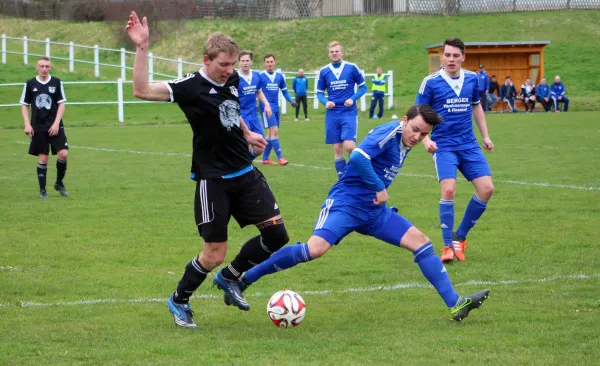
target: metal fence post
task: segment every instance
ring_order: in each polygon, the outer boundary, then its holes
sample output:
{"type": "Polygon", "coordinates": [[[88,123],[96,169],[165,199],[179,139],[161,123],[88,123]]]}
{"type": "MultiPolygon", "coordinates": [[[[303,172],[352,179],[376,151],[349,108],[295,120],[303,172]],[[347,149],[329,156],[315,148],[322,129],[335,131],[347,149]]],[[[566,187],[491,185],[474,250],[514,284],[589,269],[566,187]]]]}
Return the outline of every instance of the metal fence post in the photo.
{"type": "Polygon", "coordinates": [[[94,63],[95,77],[100,77],[99,58],[99,47],[100,46],[96,45],[94,47],[94,63]]]}
{"type": "Polygon", "coordinates": [[[124,114],[123,93],[123,79],[119,78],[117,81],[118,107],[118,118],[119,122],[123,123],[124,121],[124,114]]]}
{"type": "Polygon", "coordinates": [[[45,40],[46,43],[45,48],[45,53],[46,57],[50,57],[50,38],[47,37],[45,40]]]}
{"type": "Polygon", "coordinates": [[[71,42],[69,42],[69,70],[70,72],[74,72],[74,44],[71,40],[71,42]]]}
{"type": "Polygon", "coordinates": [[[2,34],[2,64],[6,64],[6,34],[2,34]]]}
{"type": "Polygon", "coordinates": [[[387,79],[388,85],[388,109],[392,109],[394,101],[394,96],[393,77],[393,71],[389,69],[388,74],[388,81],[387,79]]]}
{"type": "Polygon", "coordinates": [[[151,51],[148,55],[148,67],[149,81],[151,84],[154,80],[153,79],[154,70],[153,61],[153,54],[151,51]]]}
{"type": "Polygon", "coordinates": [[[28,38],[29,37],[25,36],[23,38],[23,59],[24,65],[27,65],[28,63],[28,38]]]}
{"type": "Polygon", "coordinates": [[[122,81],[125,81],[126,79],[126,59],[125,48],[121,48],[121,77],[122,81]]]}
{"type": "Polygon", "coordinates": [[[181,78],[183,75],[183,69],[182,58],[178,58],[177,61],[178,78],[181,78]]]}

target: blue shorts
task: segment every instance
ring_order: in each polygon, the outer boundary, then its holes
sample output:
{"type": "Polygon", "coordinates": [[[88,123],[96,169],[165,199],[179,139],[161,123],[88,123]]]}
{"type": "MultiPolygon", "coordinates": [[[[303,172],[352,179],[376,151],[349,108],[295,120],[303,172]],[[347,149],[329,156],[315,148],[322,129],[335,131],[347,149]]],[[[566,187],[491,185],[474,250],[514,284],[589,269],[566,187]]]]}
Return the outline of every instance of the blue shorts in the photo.
{"type": "Polygon", "coordinates": [[[386,205],[377,207],[374,209],[367,209],[346,203],[342,201],[331,199],[327,199],[323,204],[319,217],[316,223],[313,235],[321,237],[331,245],[337,245],[344,237],[353,232],[357,232],[361,234],[371,236],[398,247],[402,238],[409,228],[413,226],[410,222],[386,205]]]}
{"type": "Polygon", "coordinates": [[[272,115],[269,119],[264,111],[264,107],[261,107],[261,117],[263,124],[264,129],[271,127],[279,127],[280,121],[279,109],[277,108],[272,108],[272,115]]]}
{"type": "Polygon", "coordinates": [[[263,136],[264,138],[264,133],[262,125],[258,117],[259,116],[251,117],[246,117],[242,116],[242,117],[248,128],[251,132],[254,132],[263,136]]]}
{"type": "Polygon", "coordinates": [[[349,110],[341,112],[334,112],[330,110],[326,110],[325,125],[326,131],[325,144],[331,144],[340,143],[344,141],[357,141],[358,117],[358,112],[355,110],[349,110]]]}
{"type": "Polygon", "coordinates": [[[491,171],[484,155],[479,147],[475,147],[467,150],[451,151],[437,152],[433,154],[433,158],[437,173],[438,181],[445,179],[457,179],[457,168],[462,173],[465,178],[469,181],[485,176],[491,176],[491,171]]]}

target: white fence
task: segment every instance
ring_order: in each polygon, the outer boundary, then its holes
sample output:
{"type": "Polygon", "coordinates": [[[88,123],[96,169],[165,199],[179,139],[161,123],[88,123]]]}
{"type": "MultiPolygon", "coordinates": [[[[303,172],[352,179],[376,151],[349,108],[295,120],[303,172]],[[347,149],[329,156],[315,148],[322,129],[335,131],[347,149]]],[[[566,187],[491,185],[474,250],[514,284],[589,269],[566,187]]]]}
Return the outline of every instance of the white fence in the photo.
{"type": "MultiPolygon", "coordinates": [[[[115,81],[98,81],[62,82],[66,85],[91,84],[117,84],[117,101],[87,102],[66,102],[71,105],[118,104],[118,118],[119,122],[124,122],[124,104],[134,104],[153,103],[145,101],[125,101],[123,97],[123,84],[132,82],[127,80],[127,70],[132,70],[132,66],[127,66],[127,56],[134,56],[135,52],[127,51],[123,48],[119,49],[104,48],[97,45],[91,46],[75,44],[74,42],[52,42],[49,37],[44,40],[30,39],[26,36],[22,37],[9,37],[2,33],[1,42],[1,56],[2,64],[6,64],[6,54],[23,55],[23,65],[29,65],[29,56],[38,57],[45,56],[53,59],[67,61],[69,62],[69,72],[74,72],[76,63],[90,64],[94,65],[94,74],[96,78],[100,77],[100,66],[120,68],[120,78],[115,81]],[[75,58],[75,49],[93,50],[93,61],[75,58]],[[119,64],[106,63],[100,62],[100,51],[110,53],[120,60],[119,64]],[[52,45],[60,47],[68,47],[68,58],[64,57],[52,56],[52,45]],[[29,43],[44,44],[45,48],[44,54],[33,53],[29,52],[29,43]],[[22,46],[22,51],[9,51],[7,47],[7,40],[22,46]]],[[[199,68],[202,64],[182,61],[182,58],[172,59],[155,56],[149,52],[148,59],[149,82],[155,82],[155,76],[171,79],[183,76],[183,68],[185,64],[199,68]],[[169,65],[176,64],[177,74],[162,73],[155,71],[155,60],[164,61],[169,65]]],[[[388,93],[384,94],[387,98],[387,108],[391,109],[393,105],[393,71],[386,72],[388,93]]],[[[318,73],[308,73],[304,75],[314,81],[314,90],[308,93],[308,98],[313,100],[313,108],[318,109],[320,104],[316,96],[316,89],[318,81],[318,73]]],[[[372,93],[367,93],[360,98],[359,108],[363,112],[367,110],[366,97],[372,96],[372,93]]],[[[280,110],[283,115],[287,114],[287,103],[280,92],[279,100],[280,110]]],[[[285,71],[277,70],[289,78],[297,75],[295,71],[285,71]]],[[[18,86],[23,87],[24,83],[12,83],[8,84],[0,84],[0,87],[18,86]]],[[[20,104],[0,104],[0,107],[11,107],[20,106],[20,104]]],[[[373,73],[365,73],[361,71],[365,78],[376,75],[373,73]]]]}

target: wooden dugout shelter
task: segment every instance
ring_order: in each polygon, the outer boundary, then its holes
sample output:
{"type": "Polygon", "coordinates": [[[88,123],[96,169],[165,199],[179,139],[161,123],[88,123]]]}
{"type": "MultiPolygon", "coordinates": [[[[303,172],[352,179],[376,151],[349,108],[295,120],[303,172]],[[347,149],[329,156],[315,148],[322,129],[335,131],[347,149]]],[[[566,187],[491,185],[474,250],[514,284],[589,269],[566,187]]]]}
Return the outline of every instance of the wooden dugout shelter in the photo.
{"type": "MultiPolygon", "coordinates": [[[[549,79],[548,84],[553,83],[553,77],[544,76],[544,52],[546,46],[550,44],[550,41],[527,41],[523,42],[471,42],[465,43],[465,61],[462,65],[463,69],[479,72],[479,65],[484,65],[488,76],[496,75],[500,87],[507,76],[511,76],[518,93],[520,94],[520,87],[525,81],[527,77],[531,77],[533,82],[536,86],[543,76],[549,79]]],[[[428,51],[429,74],[441,68],[442,43],[424,47],[428,51]]],[[[496,107],[501,107],[502,103],[498,103],[496,107]]]]}

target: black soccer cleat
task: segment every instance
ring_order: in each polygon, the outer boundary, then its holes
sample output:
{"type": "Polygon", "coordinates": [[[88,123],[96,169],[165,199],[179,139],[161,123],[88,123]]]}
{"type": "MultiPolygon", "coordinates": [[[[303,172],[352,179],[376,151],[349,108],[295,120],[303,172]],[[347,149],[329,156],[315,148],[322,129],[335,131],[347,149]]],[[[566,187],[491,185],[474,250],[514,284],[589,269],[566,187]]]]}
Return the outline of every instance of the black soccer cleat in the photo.
{"type": "MultiPolygon", "coordinates": [[[[242,293],[248,288],[249,284],[246,282],[245,277],[241,277],[238,281],[238,286],[239,288],[242,293]]],[[[229,306],[233,304],[230,294],[227,292],[225,292],[223,298],[225,305],[229,306]]]]}
{"type": "Polygon", "coordinates": [[[47,193],[45,189],[41,189],[43,190],[40,190],[40,192],[38,196],[41,199],[47,199],[48,197],[47,193]]]}
{"type": "Polygon", "coordinates": [[[64,185],[56,183],[54,186],[54,189],[58,191],[62,197],[69,197],[69,195],[64,185]]]}
{"type": "Polygon", "coordinates": [[[489,298],[490,290],[486,289],[471,295],[465,296],[460,296],[460,297],[457,303],[454,307],[450,309],[450,313],[453,320],[457,321],[461,321],[468,316],[469,312],[474,309],[478,308],[482,306],[484,301],[489,298]]]}

